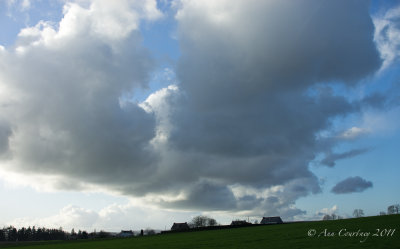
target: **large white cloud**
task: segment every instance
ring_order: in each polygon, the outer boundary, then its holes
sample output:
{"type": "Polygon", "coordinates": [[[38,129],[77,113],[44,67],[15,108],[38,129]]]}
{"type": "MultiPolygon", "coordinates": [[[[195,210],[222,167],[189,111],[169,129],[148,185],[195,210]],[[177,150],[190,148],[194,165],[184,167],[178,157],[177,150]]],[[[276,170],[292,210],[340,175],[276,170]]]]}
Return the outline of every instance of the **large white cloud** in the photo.
{"type": "Polygon", "coordinates": [[[21,30],[16,45],[0,52],[1,111],[2,115],[1,142],[2,151],[8,159],[7,163],[14,170],[27,173],[58,175],[93,183],[112,183],[130,182],[146,172],[156,158],[148,148],[149,142],[154,136],[154,117],[135,104],[120,106],[119,99],[122,94],[146,85],[148,81],[148,76],[154,65],[149,52],[142,45],[142,40],[138,29],[141,19],[153,19],[162,14],[156,9],[155,1],[119,1],[117,5],[107,1],[93,1],[86,6],[82,3],[67,3],[64,8],[64,16],[58,25],[40,21],[36,26],[21,30]],[[4,152],[5,146],[9,150],[4,152]]]}
{"type": "MultiPolygon", "coordinates": [[[[71,1],[64,6],[64,17],[57,25],[46,22],[21,30],[15,48],[0,49],[0,87],[1,91],[0,150],[4,168],[26,173],[51,175],[63,180],[57,186],[63,189],[73,185],[86,186],[78,182],[98,185],[124,194],[143,197],[143,201],[172,209],[222,211],[290,217],[305,213],[293,206],[298,198],[320,191],[318,179],[307,167],[319,152],[328,151],[334,144],[323,141],[317,135],[322,131],[330,129],[332,120],[360,110],[364,100],[351,102],[343,96],[334,93],[325,83],[339,80],[344,86],[353,86],[361,79],[371,74],[380,67],[380,59],[373,40],[373,24],[368,12],[368,3],[363,1],[174,1],[181,55],[176,69],[178,84],[155,92],[139,105],[126,101],[121,105],[120,96],[146,85],[153,63],[149,52],[141,45],[140,24],[142,20],[155,20],[163,15],[157,10],[155,1],[114,1],[71,1]],[[308,89],[320,83],[314,95],[307,94],[308,89]]],[[[66,212],[79,213],[79,209],[69,208],[66,212]]]]}

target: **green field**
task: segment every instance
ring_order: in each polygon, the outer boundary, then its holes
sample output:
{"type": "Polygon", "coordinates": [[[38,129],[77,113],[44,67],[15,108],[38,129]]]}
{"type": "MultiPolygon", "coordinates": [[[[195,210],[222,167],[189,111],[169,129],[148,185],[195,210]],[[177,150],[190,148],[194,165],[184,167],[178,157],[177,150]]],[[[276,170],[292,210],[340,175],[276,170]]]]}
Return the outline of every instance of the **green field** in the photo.
{"type": "Polygon", "coordinates": [[[21,247],[25,249],[76,249],[133,249],[149,248],[176,249],[191,248],[189,249],[236,248],[327,248],[400,248],[400,215],[388,215],[353,219],[297,223],[277,225],[259,226],[218,230],[193,232],[176,233],[120,239],[97,240],[62,242],[46,242],[24,243],[0,246],[10,248],[21,247]]]}

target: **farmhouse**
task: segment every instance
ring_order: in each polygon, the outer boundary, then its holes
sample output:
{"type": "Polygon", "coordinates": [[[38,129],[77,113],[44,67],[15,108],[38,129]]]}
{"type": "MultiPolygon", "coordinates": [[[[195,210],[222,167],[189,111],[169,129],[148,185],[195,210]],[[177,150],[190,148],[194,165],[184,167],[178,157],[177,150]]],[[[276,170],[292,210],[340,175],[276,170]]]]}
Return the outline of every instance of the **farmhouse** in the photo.
{"type": "Polygon", "coordinates": [[[127,231],[125,230],[121,230],[121,231],[118,235],[118,237],[125,237],[123,238],[128,237],[133,237],[134,235],[133,231],[131,230],[127,231]]]}
{"type": "Polygon", "coordinates": [[[263,217],[260,223],[261,224],[281,224],[283,223],[282,219],[278,216],[276,217],[263,217]]]}
{"type": "Polygon", "coordinates": [[[234,220],[236,221],[232,221],[230,225],[233,226],[242,226],[252,224],[250,223],[245,220],[234,220]]]}
{"type": "Polygon", "coordinates": [[[171,230],[176,231],[184,230],[188,230],[189,228],[188,224],[186,222],[184,223],[173,223],[173,227],[172,225],[171,230]]]}

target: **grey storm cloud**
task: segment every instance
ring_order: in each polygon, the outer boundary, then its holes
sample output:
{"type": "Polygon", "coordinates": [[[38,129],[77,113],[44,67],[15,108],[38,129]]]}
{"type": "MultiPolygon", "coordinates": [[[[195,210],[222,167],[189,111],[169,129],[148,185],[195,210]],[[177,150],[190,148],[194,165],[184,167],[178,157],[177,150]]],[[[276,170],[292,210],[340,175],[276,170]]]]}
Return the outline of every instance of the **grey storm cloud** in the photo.
{"type": "MultiPolygon", "coordinates": [[[[171,149],[185,152],[186,157],[193,156],[195,163],[201,162],[200,174],[224,185],[239,184],[261,190],[269,187],[288,184],[296,179],[303,178],[311,179],[308,183],[318,185],[317,180],[307,167],[319,152],[322,141],[315,137],[317,133],[330,128],[332,118],[341,117],[360,111],[363,101],[351,102],[344,97],[336,94],[328,87],[320,87],[314,97],[304,93],[320,82],[340,81],[347,86],[355,85],[357,80],[371,74],[380,67],[381,61],[372,39],[374,28],[368,13],[368,3],[359,1],[305,1],[287,2],[261,1],[230,2],[228,7],[222,4],[212,9],[206,4],[194,4],[188,0],[177,14],[182,55],[177,68],[177,75],[182,96],[175,108],[171,112],[171,131],[168,143],[171,149]]],[[[284,194],[293,195],[292,202],[301,195],[294,188],[284,194]]]]}
{"type": "Polygon", "coordinates": [[[344,180],[339,182],[332,188],[331,192],[335,193],[336,194],[342,194],[358,192],[362,192],[369,188],[373,188],[373,183],[362,178],[358,176],[354,177],[349,177],[344,180]]]}
{"type": "MultiPolygon", "coordinates": [[[[66,9],[64,18],[57,30],[45,23],[21,32],[14,49],[0,50],[0,83],[9,89],[9,94],[1,95],[1,114],[10,129],[0,127],[0,150],[5,150],[14,169],[24,173],[56,175],[64,178],[58,187],[65,188],[79,182],[92,183],[133,196],[158,196],[156,203],[163,207],[179,209],[253,211],[259,213],[290,217],[304,212],[292,206],[298,198],[321,191],[317,177],[309,170],[308,165],[321,151],[321,142],[315,134],[330,129],[332,119],[360,111],[363,100],[351,102],[344,97],[333,93],[329,87],[318,88],[314,95],[308,95],[306,91],[318,84],[335,81],[350,87],[380,68],[381,61],[373,40],[374,27],[370,16],[368,1],[218,1],[215,5],[208,1],[182,1],[177,2],[178,39],[181,53],[176,70],[178,86],[162,89],[152,94],[140,105],[127,101],[121,106],[121,96],[146,86],[155,64],[149,51],[142,46],[140,31],[127,25],[118,17],[110,23],[124,27],[121,32],[99,29],[103,15],[94,9],[89,11],[75,4],[66,9]],[[80,20],[75,29],[66,29],[75,20],[80,20]],[[180,200],[171,200],[163,196],[182,196],[180,200]]],[[[121,8],[124,19],[129,11],[137,14],[136,22],[143,18],[137,4],[135,8],[121,8]]]]}

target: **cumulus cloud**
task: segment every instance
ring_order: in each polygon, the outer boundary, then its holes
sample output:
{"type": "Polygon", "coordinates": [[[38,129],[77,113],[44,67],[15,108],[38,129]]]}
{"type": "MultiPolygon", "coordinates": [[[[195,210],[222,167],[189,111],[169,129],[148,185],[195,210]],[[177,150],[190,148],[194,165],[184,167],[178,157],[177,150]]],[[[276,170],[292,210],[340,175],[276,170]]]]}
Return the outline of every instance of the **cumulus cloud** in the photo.
{"type": "Polygon", "coordinates": [[[329,215],[336,214],[338,211],[338,207],[339,206],[335,205],[331,208],[324,208],[316,212],[316,215],[319,216],[329,215]]]}
{"type": "MultiPolygon", "coordinates": [[[[4,97],[1,101],[2,114],[11,128],[11,132],[2,131],[1,144],[8,139],[8,153],[11,158],[8,163],[15,170],[26,173],[57,175],[74,180],[78,179],[85,182],[96,183],[118,184],[130,182],[146,173],[157,158],[148,148],[149,142],[154,136],[155,122],[153,117],[135,104],[129,104],[122,107],[118,104],[121,94],[146,85],[148,80],[148,75],[153,66],[150,54],[141,44],[142,41],[138,29],[139,21],[148,17],[149,7],[144,10],[139,2],[121,1],[117,4],[113,4],[108,1],[93,1],[89,6],[83,6],[77,3],[67,3],[64,8],[64,17],[57,26],[43,21],[32,27],[21,30],[14,50],[11,48],[0,52],[0,80],[4,97]]],[[[155,18],[152,11],[149,18],[155,18]]]]}
{"type": "Polygon", "coordinates": [[[0,144],[7,155],[9,168],[24,173],[54,175],[63,179],[60,189],[79,181],[97,185],[128,195],[142,197],[145,201],[167,208],[190,210],[224,210],[249,214],[281,215],[288,218],[305,212],[293,206],[298,198],[321,191],[317,177],[309,170],[308,165],[322,150],[322,140],[316,134],[331,128],[332,120],[361,110],[363,100],[350,101],[343,96],[334,93],[330,87],[321,87],[311,96],[305,93],[314,85],[334,81],[349,87],[379,69],[381,62],[372,37],[374,28],[368,10],[368,3],[361,1],[188,1],[184,0],[174,2],[181,56],[176,69],[177,83],[153,93],[143,103],[121,102],[121,96],[145,85],[154,63],[149,52],[141,45],[140,22],[144,20],[152,21],[163,15],[157,10],[155,1],[120,1],[116,4],[103,0],[66,2],[63,19],[57,25],[43,21],[20,32],[15,49],[0,49],[0,87],[7,89],[0,106],[5,120],[0,137],[0,144]]]}
{"type": "Polygon", "coordinates": [[[373,183],[362,178],[358,176],[354,177],[349,177],[344,180],[339,182],[333,187],[331,191],[336,194],[343,194],[357,192],[362,192],[369,188],[373,188],[373,183]]]}
{"type": "MultiPolygon", "coordinates": [[[[342,1],[331,2],[325,1],[289,2],[229,1],[201,1],[180,1],[180,8],[177,13],[179,39],[182,55],[177,68],[177,75],[181,97],[173,100],[171,115],[172,128],[168,140],[169,150],[185,152],[181,157],[190,162],[191,171],[181,171],[181,177],[201,182],[201,176],[219,184],[230,186],[236,184],[261,190],[280,185],[287,189],[287,184],[297,179],[308,179],[307,184],[318,186],[317,180],[308,168],[308,163],[316,157],[322,142],[316,138],[316,133],[330,128],[331,119],[360,111],[361,102],[350,102],[344,97],[336,94],[328,87],[320,87],[314,97],[306,95],[306,90],[318,83],[336,80],[348,86],[354,85],[356,81],[372,73],[380,67],[380,58],[372,39],[373,27],[366,3],[342,1]]],[[[292,190],[281,194],[292,195],[291,203],[301,195],[292,190]]],[[[255,203],[263,202],[253,196],[255,203]]],[[[310,188],[306,187],[305,193],[311,193],[310,188]]],[[[236,196],[238,207],[241,200],[236,196]]],[[[285,202],[286,208],[291,202],[285,202]]],[[[221,200],[222,207],[226,202],[221,200]]],[[[263,199],[269,198],[268,193],[263,199]]]]}
{"type": "MultiPolygon", "coordinates": [[[[183,110],[177,110],[174,117],[176,128],[170,140],[181,149],[233,156],[259,155],[270,152],[279,151],[284,154],[298,151],[302,149],[303,142],[310,146],[314,143],[313,135],[316,131],[326,128],[329,118],[354,111],[353,106],[344,97],[334,96],[330,91],[321,91],[315,99],[303,96],[303,90],[319,81],[328,81],[334,79],[349,81],[364,76],[379,66],[378,55],[372,41],[364,38],[370,35],[373,28],[371,21],[366,12],[366,6],[359,6],[358,15],[364,17],[357,21],[365,26],[359,38],[354,37],[352,30],[356,29],[356,23],[351,21],[328,30],[325,25],[339,25],[332,10],[341,8],[345,2],[333,3],[323,2],[323,4],[309,2],[309,6],[294,6],[290,3],[271,2],[260,4],[252,4],[241,2],[225,5],[221,2],[215,4],[205,1],[201,4],[189,1],[183,1],[184,7],[179,11],[177,16],[180,26],[180,39],[183,55],[179,65],[177,74],[182,83],[181,87],[187,97],[183,110]],[[365,56],[367,63],[361,63],[361,57],[348,58],[349,51],[365,56]],[[342,41],[347,39],[360,39],[357,47],[342,41]],[[333,68],[333,64],[341,66],[333,68]],[[281,17],[285,17],[284,23],[281,17]]],[[[354,18],[351,12],[339,12],[345,18],[354,18]]]]}

